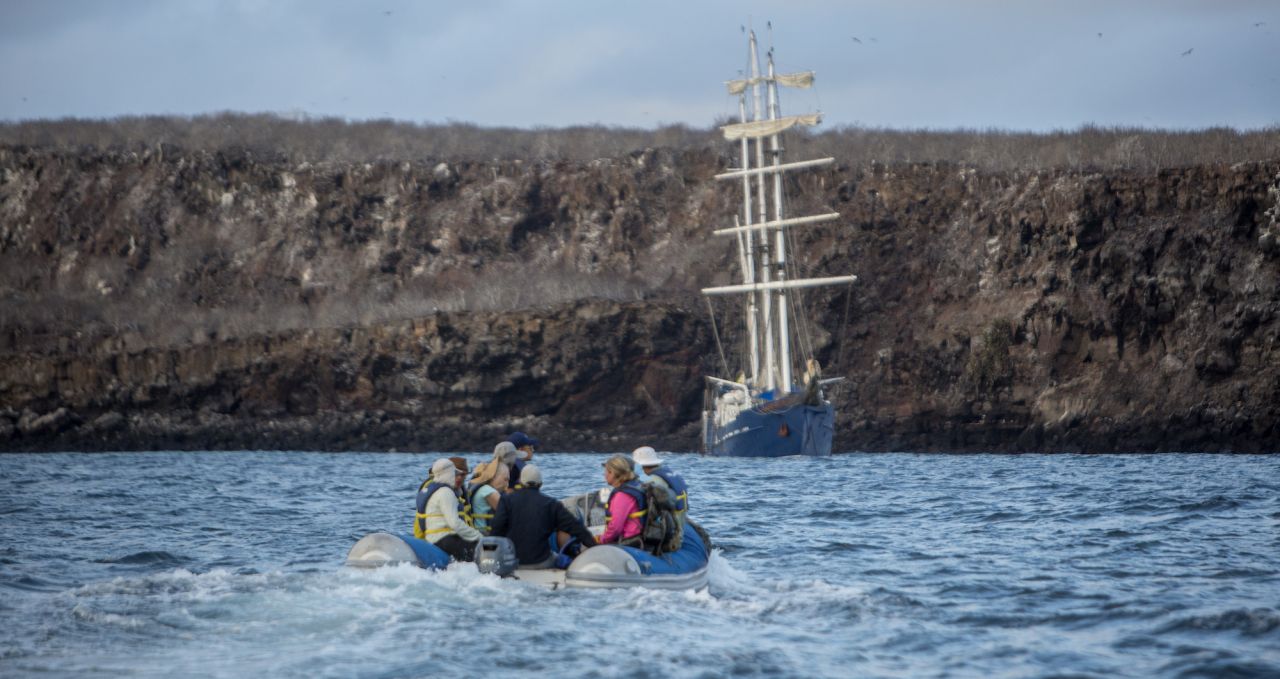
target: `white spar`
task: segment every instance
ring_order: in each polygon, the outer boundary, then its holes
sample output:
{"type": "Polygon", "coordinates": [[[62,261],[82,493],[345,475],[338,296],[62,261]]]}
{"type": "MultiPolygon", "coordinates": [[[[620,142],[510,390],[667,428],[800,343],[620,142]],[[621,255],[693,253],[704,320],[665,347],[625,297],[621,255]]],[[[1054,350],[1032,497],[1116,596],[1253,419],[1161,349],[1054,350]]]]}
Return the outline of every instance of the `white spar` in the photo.
{"type": "Polygon", "coordinates": [[[835,162],[833,157],[793,162],[747,169],[732,169],[728,172],[715,175],[715,179],[720,180],[764,174],[770,174],[792,170],[825,165],[835,162]]]}
{"type": "Polygon", "coordinates": [[[793,289],[815,287],[856,282],[858,278],[855,274],[846,276],[800,279],[756,283],[704,288],[700,291],[707,295],[720,295],[784,289],[793,289]]]}
{"type": "Polygon", "coordinates": [[[775,220],[743,226],[741,225],[714,230],[713,234],[728,234],[769,229],[781,229],[786,227],[832,221],[839,218],[841,214],[832,212],[824,214],[775,220]]]}

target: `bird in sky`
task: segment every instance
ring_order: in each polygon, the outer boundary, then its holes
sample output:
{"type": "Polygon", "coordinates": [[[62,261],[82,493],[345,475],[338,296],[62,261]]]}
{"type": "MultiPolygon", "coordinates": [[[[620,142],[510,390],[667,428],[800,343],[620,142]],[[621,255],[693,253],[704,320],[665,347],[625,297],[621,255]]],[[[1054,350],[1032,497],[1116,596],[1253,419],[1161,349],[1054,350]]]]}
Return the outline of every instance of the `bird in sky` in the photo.
{"type": "Polygon", "coordinates": [[[1194,48],[1190,48],[1180,54],[1184,57],[1190,55],[1193,51],[1194,48]]]}
{"type": "Polygon", "coordinates": [[[852,39],[855,43],[862,44],[862,41],[857,38],[858,37],[851,36],[851,41],[852,39]]]}
{"type": "Polygon", "coordinates": [[[1261,27],[1267,24],[1266,23],[1265,21],[1260,21],[1262,22],[1257,22],[1253,23],[1254,27],[1261,27]]]}
{"type": "Polygon", "coordinates": [[[1098,32],[1097,35],[1098,38],[1102,38],[1103,37],[1103,33],[1102,32],[1098,32]]]}

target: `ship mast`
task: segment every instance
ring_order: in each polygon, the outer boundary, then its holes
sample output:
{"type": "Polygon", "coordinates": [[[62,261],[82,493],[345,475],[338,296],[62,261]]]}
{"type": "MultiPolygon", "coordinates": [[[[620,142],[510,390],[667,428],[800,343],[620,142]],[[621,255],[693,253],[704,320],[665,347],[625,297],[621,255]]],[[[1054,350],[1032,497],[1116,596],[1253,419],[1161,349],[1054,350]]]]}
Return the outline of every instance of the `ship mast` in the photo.
{"type": "MultiPolygon", "coordinates": [[[[774,337],[776,326],[773,322],[773,293],[762,292],[761,313],[765,322],[761,339],[764,345],[764,385],[767,390],[775,390],[777,386],[777,378],[775,349],[776,343],[774,337]]],[[[750,31],[750,71],[752,82],[753,120],[758,121],[763,119],[761,96],[761,83],[757,44],[755,33],[750,31]]],[[[763,284],[771,283],[771,267],[768,235],[761,231],[758,256],[760,261],[758,281],[763,284]]],[[[759,223],[769,222],[765,176],[761,174],[756,176],[759,223]]],[[[755,145],[756,167],[764,168],[764,148],[757,138],[755,145]]]]}
{"type": "MultiPolygon", "coordinates": [[[[740,258],[742,262],[744,282],[755,284],[754,232],[751,228],[752,222],[752,204],[751,176],[743,173],[742,178],[743,202],[742,210],[745,229],[739,232],[740,258]]],[[[758,293],[747,294],[747,317],[750,366],[749,385],[759,385],[760,365],[759,320],[758,293]]],[[[740,142],[742,168],[750,168],[749,139],[744,135],[740,142]]],[[[745,95],[740,95],[739,100],[740,121],[744,124],[748,122],[745,95]]],[[[755,37],[753,31],[750,37],[748,57],[751,62],[755,63],[755,37]]]]}
{"type": "MultiPolygon", "coordinates": [[[[780,289],[774,293],[777,297],[778,330],[780,377],[783,388],[788,390],[792,387],[790,350],[786,290],[780,289]]],[[[779,141],[779,134],[770,135],[770,150],[772,155],[774,194],[774,221],[781,221],[783,216],[782,174],[776,170],[780,164],[782,151],[779,141]]],[[[772,50],[772,46],[768,54],[768,69],[769,119],[777,121],[779,115],[779,105],[772,50]]],[[[785,240],[783,231],[779,228],[775,235],[774,253],[777,279],[781,281],[785,280],[786,262],[785,240]]]]}
{"type": "Polygon", "coordinates": [[[814,73],[777,74],[770,48],[765,75],[761,76],[755,32],[749,32],[749,77],[727,83],[730,93],[739,95],[739,123],[722,127],[726,139],[740,142],[741,167],[715,176],[718,180],[741,179],[743,192],[742,217],[734,226],[713,231],[717,234],[732,234],[737,236],[744,283],[703,289],[706,295],[743,294],[747,296],[747,325],[751,373],[744,386],[754,390],[794,390],[788,315],[788,290],[855,282],[856,276],[786,279],[787,258],[784,228],[831,221],[840,217],[836,212],[790,218],[784,216],[782,175],[786,172],[833,163],[833,157],[787,163],[782,162],[781,132],[798,125],[811,126],[820,123],[820,114],[781,116],[778,86],[810,87],[814,73]],[[746,98],[750,88],[753,106],[749,119],[746,98]],[[764,153],[767,137],[771,162],[766,166],[764,153]],[[772,179],[772,201],[768,200],[768,179],[772,179]],[[767,99],[767,107],[762,103],[762,85],[767,99]]]}

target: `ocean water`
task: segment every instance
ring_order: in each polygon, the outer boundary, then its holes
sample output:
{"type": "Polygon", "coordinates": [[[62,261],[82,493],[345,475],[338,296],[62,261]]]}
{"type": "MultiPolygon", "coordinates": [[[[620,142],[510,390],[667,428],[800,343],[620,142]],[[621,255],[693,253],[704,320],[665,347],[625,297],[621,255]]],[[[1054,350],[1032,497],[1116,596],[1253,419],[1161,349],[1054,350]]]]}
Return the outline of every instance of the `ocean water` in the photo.
{"type": "MultiPolygon", "coordinates": [[[[341,566],[349,546],[367,532],[408,528],[416,486],[436,454],[204,453],[12,454],[0,458],[0,676],[150,676],[397,677],[532,674],[573,677],[795,677],[1280,676],[1280,456],[1170,455],[986,455],[850,454],[824,459],[723,459],[671,454],[671,465],[690,481],[692,512],[716,540],[710,588],[696,592],[546,590],[455,566],[440,573],[399,566],[363,572],[341,566]]],[[[600,455],[542,454],[535,460],[544,470],[547,491],[559,497],[603,486],[600,455]]]]}

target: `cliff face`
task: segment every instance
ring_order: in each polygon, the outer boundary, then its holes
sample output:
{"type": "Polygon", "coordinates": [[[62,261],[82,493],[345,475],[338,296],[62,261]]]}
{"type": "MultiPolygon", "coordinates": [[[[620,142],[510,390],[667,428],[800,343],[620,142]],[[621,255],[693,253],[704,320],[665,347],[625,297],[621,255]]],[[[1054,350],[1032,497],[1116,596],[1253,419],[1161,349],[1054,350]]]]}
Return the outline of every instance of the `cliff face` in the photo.
{"type": "Polygon", "coordinates": [[[138,448],[479,450],[517,428],[535,431],[566,450],[626,447],[621,437],[652,437],[674,448],[693,436],[687,424],[698,419],[700,393],[685,387],[700,380],[693,348],[703,345],[702,326],[669,306],[589,301],[540,314],[444,313],[410,321],[360,328],[292,331],[244,339],[202,342],[167,348],[133,347],[118,338],[52,352],[27,352],[0,358],[4,402],[23,404],[23,411],[0,411],[0,433],[14,449],[53,447],[87,450],[138,448]]]}
{"type": "Polygon", "coordinates": [[[848,333],[862,347],[847,370],[857,396],[849,411],[852,439],[874,449],[1125,450],[1280,450],[1277,426],[1277,255],[1275,244],[1279,174],[1273,165],[1181,169],[1149,174],[1042,173],[1018,176],[987,176],[952,168],[867,172],[845,179],[836,195],[846,219],[861,226],[861,237],[842,240],[815,235],[815,245],[830,259],[867,272],[848,333]]]}
{"type": "MultiPolygon", "coordinates": [[[[164,148],[144,154],[60,153],[7,147],[0,159],[0,449],[194,448],[487,449],[504,430],[531,429],[556,449],[628,449],[644,441],[672,449],[696,449],[703,373],[714,367],[715,342],[696,288],[729,282],[731,243],[705,234],[731,221],[738,197],[710,177],[729,163],[714,153],[649,151],[585,164],[415,162],[329,166],[164,148]]],[[[812,208],[834,208],[844,217],[837,225],[795,230],[805,265],[816,274],[857,273],[853,290],[820,290],[809,297],[818,354],[827,372],[849,378],[836,396],[838,450],[1280,450],[1280,367],[1276,359],[1280,161],[1147,172],[987,173],[951,165],[841,166],[798,179],[812,208]]],[[[725,346],[735,346],[734,328],[720,319],[725,346]]]]}

